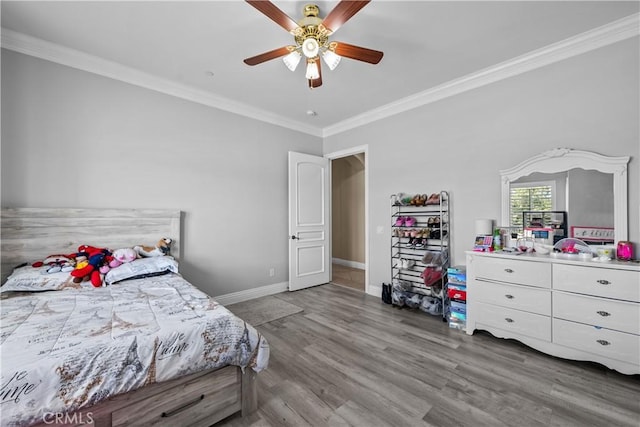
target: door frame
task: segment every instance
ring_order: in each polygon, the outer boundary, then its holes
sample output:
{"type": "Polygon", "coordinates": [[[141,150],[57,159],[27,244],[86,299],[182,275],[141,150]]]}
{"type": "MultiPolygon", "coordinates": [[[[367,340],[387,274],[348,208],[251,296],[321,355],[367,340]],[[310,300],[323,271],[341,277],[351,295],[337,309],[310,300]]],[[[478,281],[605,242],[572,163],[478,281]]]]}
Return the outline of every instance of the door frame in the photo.
{"type": "MultiPolygon", "coordinates": [[[[365,293],[369,294],[370,285],[369,280],[369,163],[368,144],[357,146],[325,154],[323,156],[329,160],[329,187],[330,195],[329,200],[332,204],[332,160],[333,160],[357,154],[364,154],[365,158],[364,193],[365,231],[364,235],[365,239],[365,293]]],[[[333,217],[331,214],[330,221],[329,251],[331,259],[333,258],[333,244],[332,240],[333,230],[333,217]]],[[[333,274],[331,265],[330,278],[333,274]]]]}

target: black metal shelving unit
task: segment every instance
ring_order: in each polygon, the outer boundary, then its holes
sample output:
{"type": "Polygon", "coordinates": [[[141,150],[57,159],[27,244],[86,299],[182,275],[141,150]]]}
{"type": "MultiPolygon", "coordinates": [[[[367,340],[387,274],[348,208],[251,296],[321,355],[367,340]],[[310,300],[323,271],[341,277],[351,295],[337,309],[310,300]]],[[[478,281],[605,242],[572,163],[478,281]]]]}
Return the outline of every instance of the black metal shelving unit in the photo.
{"type": "Polygon", "coordinates": [[[449,265],[450,229],[450,199],[448,191],[441,191],[437,193],[426,194],[431,203],[422,205],[408,204],[402,201],[399,194],[391,195],[391,266],[392,304],[399,307],[420,308],[427,313],[442,315],[445,321],[445,310],[447,270],[449,265]],[[438,194],[437,203],[433,203],[433,194],[438,194]],[[439,300],[440,310],[434,310],[438,307],[435,300],[439,300]],[[412,221],[403,221],[402,218],[412,218],[412,221]]]}

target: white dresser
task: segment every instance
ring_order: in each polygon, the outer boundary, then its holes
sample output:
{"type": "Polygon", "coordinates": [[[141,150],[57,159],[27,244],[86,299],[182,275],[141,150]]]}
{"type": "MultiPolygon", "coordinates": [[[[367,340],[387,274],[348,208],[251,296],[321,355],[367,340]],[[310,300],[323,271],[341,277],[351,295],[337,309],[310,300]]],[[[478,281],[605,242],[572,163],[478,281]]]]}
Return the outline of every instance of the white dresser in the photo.
{"type": "Polygon", "coordinates": [[[517,339],[527,345],[548,354],[568,359],[594,361],[625,374],[640,374],[640,265],[636,263],[585,261],[552,258],[547,255],[467,252],[467,333],[471,334],[478,329],[488,331],[497,337],[517,339]]]}

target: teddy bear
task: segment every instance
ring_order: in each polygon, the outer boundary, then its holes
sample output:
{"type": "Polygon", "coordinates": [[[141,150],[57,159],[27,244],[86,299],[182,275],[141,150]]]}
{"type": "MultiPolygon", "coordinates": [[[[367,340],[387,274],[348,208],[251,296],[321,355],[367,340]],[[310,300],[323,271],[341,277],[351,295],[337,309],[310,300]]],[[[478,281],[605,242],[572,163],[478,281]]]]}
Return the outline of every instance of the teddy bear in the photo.
{"type": "Polygon", "coordinates": [[[132,248],[137,252],[139,256],[144,257],[151,257],[168,255],[172,243],[172,239],[168,238],[161,238],[155,247],[150,246],[138,245],[132,248]]]}
{"type": "Polygon", "coordinates": [[[103,268],[104,273],[101,273],[101,268],[108,264],[113,259],[111,252],[105,248],[99,248],[87,245],[82,245],[78,247],[78,251],[75,255],[76,263],[75,269],[69,273],[74,277],[73,282],[79,283],[85,280],[90,280],[92,285],[96,287],[102,286],[103,275],[108,271],[103,268]]]}
{"type": "Polygon", "coordinates": [[[113,251],[112,255],[113,259],[109,263],[109,268],[116,268],[121,265],[125,263],[131,262],[138,258],[138,253],[132,248],[120,248],[122,249],[117,249],[113,251]]]}

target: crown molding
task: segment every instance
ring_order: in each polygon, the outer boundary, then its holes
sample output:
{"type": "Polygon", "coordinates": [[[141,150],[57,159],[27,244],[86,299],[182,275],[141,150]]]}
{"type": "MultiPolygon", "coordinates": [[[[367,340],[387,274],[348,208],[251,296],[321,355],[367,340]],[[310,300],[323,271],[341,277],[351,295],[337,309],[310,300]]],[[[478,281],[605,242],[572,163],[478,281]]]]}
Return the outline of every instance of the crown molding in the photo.
{"type": "Polygon", "coordinates": [[[627,39],[638,36],[640,32],[640,14],[637,13],[533,51],[509,60],[401,99],[324,128],[322,136],[326,137],[337,134],[425,105],[477,88],[542,67],[627,39]]]}
{"type": "Polygon", "coordinates": [[[166,94],[268,123],[322,138],[337,134],[480,87],[570,58],[623,40],[638,36],[640,32],[640,12],[509,60],[401,99],[342,121],[324,128],[319,128],[297,121],[186,85],[152,75],[124,65],[7,29],[2,27],[0,41],[1,47],[21,53],[128,83],[166,94]]]}
{"type": "Polygon", "coordinates": [[[73,49],[7,29],[2,27],[0,41],[1,47],[14,51],[74,68],[117,80],[204,105],[237,114],[268,123],[322,138],[322,132],[320,128],[307,125],[301,122],[291,120],[264,110],[201,90],[194,87],[156,76],[130,67],[73,49]]]}

